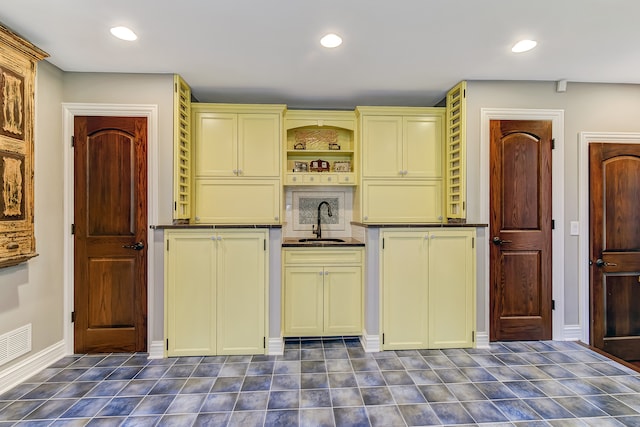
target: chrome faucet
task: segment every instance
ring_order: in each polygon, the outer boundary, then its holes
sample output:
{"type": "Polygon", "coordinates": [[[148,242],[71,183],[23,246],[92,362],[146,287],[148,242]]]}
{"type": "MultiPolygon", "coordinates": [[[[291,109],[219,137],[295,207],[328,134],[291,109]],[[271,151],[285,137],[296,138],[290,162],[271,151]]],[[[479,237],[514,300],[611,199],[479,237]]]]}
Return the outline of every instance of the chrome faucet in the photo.
{"type": "Polygon", "coordinates": [[[317,212],[317,224],[316,228],[312,231],[316,236],[317,239],[320,239],[322,237],[321,224],[321,209],[323,205],[327,205],[327,213],[330,218],[332,216],[332,212],[331,207],[327,201],[323,201],[318,205],[317,212]]]}

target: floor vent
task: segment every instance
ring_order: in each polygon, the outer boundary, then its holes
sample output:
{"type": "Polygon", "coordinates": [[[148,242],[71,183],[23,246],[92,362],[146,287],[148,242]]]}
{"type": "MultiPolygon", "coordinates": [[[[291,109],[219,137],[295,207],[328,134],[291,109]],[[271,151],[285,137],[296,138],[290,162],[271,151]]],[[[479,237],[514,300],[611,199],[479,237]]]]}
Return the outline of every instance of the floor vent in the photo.
{"type": "Polygon", "coordinates": [[[31,324],[29,324],[9,332],[0,336],[0,366],[18,357],[31,351],[31,324]]]}

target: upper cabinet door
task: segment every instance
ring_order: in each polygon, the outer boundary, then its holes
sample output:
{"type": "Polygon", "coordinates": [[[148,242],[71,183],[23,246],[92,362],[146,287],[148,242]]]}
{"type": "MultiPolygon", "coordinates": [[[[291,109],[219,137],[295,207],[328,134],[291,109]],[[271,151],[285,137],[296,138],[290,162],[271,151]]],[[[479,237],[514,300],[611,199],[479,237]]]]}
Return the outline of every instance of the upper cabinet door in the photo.
{"type": "Polygon", "coordinates": [[[203,112],[197,111],[194,115],[194,126],[195,136],[194,140],[195,150],[195,175],[205,177],[228,177],[237,176],[238,167],[237,162],[237,114],[203,112]]]}
{"type": "Polygon", "coordinates": [[[237,176],[252,177],[279,177],[281,152],[280,118],[278,114],[238,114],[238,159],[237,176]]]}
{"type": "Polygon", "coordinates": [[[362,173],[363,177],[401,177],[404,172],[402,158],[402,127],[403,125],[401,116],[364,116],[362,120],[362,130],[363,134],[362,143],[362,173]]]}
{"type": "Polygon", "coordinates": [[[441,116],[410,116],[403,119],[403,164],[404,176],[411,178],[442,178],[442,131],[443,121],[441,116]]]}

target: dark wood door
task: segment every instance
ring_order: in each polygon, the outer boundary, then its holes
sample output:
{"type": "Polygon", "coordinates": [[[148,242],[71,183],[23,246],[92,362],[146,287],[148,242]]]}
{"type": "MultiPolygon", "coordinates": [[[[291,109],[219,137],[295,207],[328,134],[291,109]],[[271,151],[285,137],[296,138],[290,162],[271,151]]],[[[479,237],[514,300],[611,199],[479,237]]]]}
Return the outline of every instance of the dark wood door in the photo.
{"type": "Polygon", "coordinates": [[[551,172],[552,128],[551,121],[525,121],[491,120],[490,125],[490,269],[490,340],[547,340],[552,338],[552,195],[551,172]]]}
{"type": "Polygon", "coordinates": [[[74,162],[75,173],[74,186],[75,226],[74,271],[75,353],[146,351],[147,275],[146,267],[147,203],[147,162],[146,158],[147,132],[146,118],[106,117],[76,117],[74,124],[75,145],[74,162]]]}
{"type": "Polygon", "coordinates": [[[589,145],[590,174],[590,281],[591,345],[628,361],[640,361],[640,144],[625,144],[593,143],[589,145]]]}

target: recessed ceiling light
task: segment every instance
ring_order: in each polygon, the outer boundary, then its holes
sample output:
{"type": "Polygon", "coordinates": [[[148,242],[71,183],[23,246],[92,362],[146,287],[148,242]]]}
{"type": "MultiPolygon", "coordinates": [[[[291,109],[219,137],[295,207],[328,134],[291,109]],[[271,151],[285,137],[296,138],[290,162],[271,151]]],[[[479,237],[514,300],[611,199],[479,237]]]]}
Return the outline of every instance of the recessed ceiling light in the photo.
{"type": "Polygon", "coordinates": [[[342,44],[342,38],[336,34],[330,33],[321,38],[320,42],[322,46],[326,47],[327,48],[333,48],[337,47],[342,44]]]}
{"type": "Polygon", "coordinates": [[[116,37],[123,40],[129,41],[133,41],[137,39],[137,35],[130,29],[126,27],[122,26],[118,26],[110,29],[111,34],[116,37]]]}
{"type": "Polygon", "coordinates": [[[537,42],[533,40],[522,40],[518,42],[512,47],[512,52],[517,53],[525,52],[530,50],[537,46],[537,42]]]}

